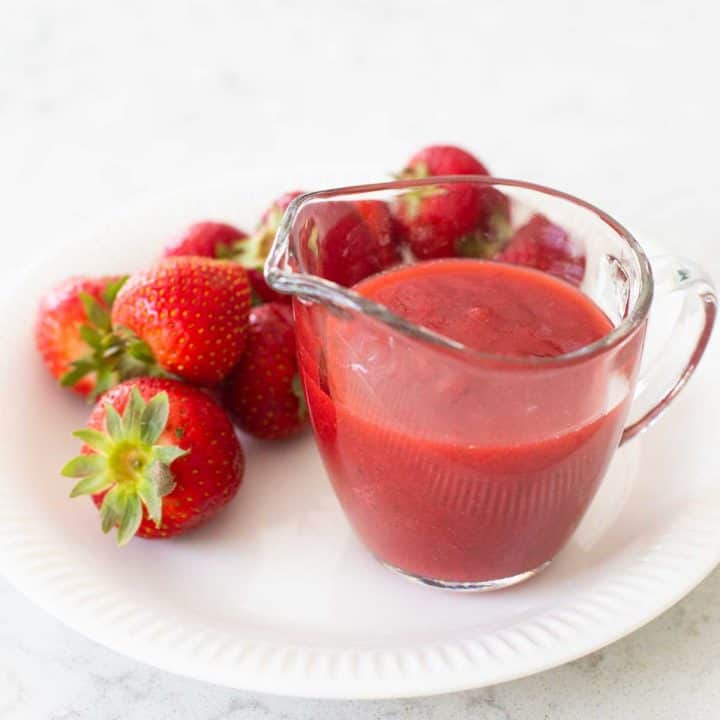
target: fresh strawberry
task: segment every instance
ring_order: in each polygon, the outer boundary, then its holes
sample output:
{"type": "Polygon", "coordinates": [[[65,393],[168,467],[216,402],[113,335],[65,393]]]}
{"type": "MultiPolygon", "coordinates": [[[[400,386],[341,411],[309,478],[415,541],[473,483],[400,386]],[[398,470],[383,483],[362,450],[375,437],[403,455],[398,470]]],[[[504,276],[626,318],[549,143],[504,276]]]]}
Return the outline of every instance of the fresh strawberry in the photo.
{"type": "MultiPolygon", "coordinates": [[[[421,260],[453,256],[492,257],[507,239],[509,231],[509,204],[507,198],[495,188],[468,183],[421,185],[400,195],[396,203],[395,211],[401,230],[401,235],[416,257],[421,260]]],[[[434,176],[468,174],[487,175],[488,171],[482,163],[462,149],[452,146],[429,146],[413,156],[399,178],[404,179],[420,179],[434,176]]]]}
{"type": "Polygon", "coordinates": [[[487,168],[473,155],[459,147],[450,145],[435,145],[426,147],[411,157],[403,173],[409,177],[422,177],[446,175],[489,175],[487,168]]]}
{"type": "Polygon", "coordinates": [[[505,249],[497,256],[497,260],[513,264],[528,266],[559,277],[574,285],[579,285],[585,274],[585,255],[577,250],[566,230],[552,222],[542,214],[535,214],[527,223],[517,230],[505,249]]]}
{"type": "Polygon", "coordinates": [[[153,361],[164,370],[192,382],[211,385],[220,382],[237,363],[244,350],[250,297],[247,275],[242,266],[229,262],[198,257],[172,257],[161,261],[143,271],[131,276],[116,297],[112,312],[113,325],[118,333],[130,333],[146,343],[153,361]]]}
{"type": "Polygon", "coordinates": [[[122,383],[106,393],[93,409],[86,428],[73,434],[85,443],[79,456],[68,462],[61,471],[64,476],[79,479],[70,496],[90,495],[100,511],[103,532],[117,526],[117,545],[124,545],[135,535],[146,538],[166,538],[183,533],[207,521],[234,497],[241,482],[244,466],[244,456],[231,422],[222,408],[203,391],[174,380],[144,377],[122,383]]]}
{"type": "Polygon", "coordinates": [[[305,424],[306,407],[298,372],[294,328],[291,308],[285,304],[269,303],[252,309],[250,313],[247,350],[229,379],[224,396],[225,406],[235,418],[240,428],[250,434],[263,439],[276,439],[288,437],[296,432],[305,424]]]}
{"type": "Polygon", "coordinates": [[[458,255],[460,244],[474,233],[478,225],[480,195],[475,187],[470,184],[460,185],[433,185],[418,187],[399,196],[396,208],[396,214],[400,223],[402,237],[418,260],[426,260],[458,255]]]}
{"type": "MultiPolygon", "coordinates": [[[[392,265],[399,257],[396,245],[388,243],[387,234],[379,230],[381,226],[369,224],[355,203],[343,201],[324,201],[308,204],[301,209],[295,224],[303,269],[344,286],[349,287],[363,279],[392,265]]],[[[362,211],[369,215],[367,207],[362,211]]]]}
{"type": "Polygon", "coordinates": [[[163,257],[186,256],[197,256],[213,258],[224,257],[234,247],[235,243],[248,237],[246,233],[229,224],[211,221],[203,221],[192,225],[183,233],[166,247],[163,252],[163,257]]]}
{"type": "Polygon", "coordinates": [[[121,356],[118,340],[111,334],[110,310],[116,295],[126,277],[109,276],[96,278],[88,277],[71,277],[45,295],[40,301],[35,328],[36,346],[51,374],[65,386],[84,396],[94,396],[101,393],[119,380],[119,364],[121,356]]]}

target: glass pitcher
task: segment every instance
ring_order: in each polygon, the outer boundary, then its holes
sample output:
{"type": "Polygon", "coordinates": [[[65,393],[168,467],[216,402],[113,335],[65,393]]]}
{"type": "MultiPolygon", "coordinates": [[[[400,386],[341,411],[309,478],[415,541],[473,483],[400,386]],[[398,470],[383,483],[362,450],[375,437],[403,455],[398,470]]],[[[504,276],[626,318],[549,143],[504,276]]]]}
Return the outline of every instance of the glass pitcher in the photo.
{"type": "Polygon", "coordinates": [[[693,372],[711,335],[717,300],[710,282],[697,267],[683,260],[665,257],[654,262],[655,280],[647,257],[631,234],[605,212],[567,194],[528,183],[477,176],[458,176],[402,181],[309,193],[294,200],[285,214],[266,267],[266,280],[277,292],[293,294],[299,365],[314,434],[329,476],[347,518],[366,547],[385,565],[425,584],[461,590],[485,590],[506,587],[537,574],[564,547],[589,505],[617,447],[648,426],[665,408],[693,372]],[[394,266],[421,263],[439,237],[421,230],[410,250],[407,244],[368,243],[361,217],[374,201],[393,211],[421,198],[444,193],[483,195],[493,212],[484,226],[461,238],[451,252],[483,262],[509,261],[505,249],[512,235],[541,216],[572,238],[575,262],[570,269],[537,262],[534,272],[549,272],[578,287],[603,312],[613,327],[604,337],[571,352],[550,357],[521,357],[480,352],[404,318],[353,289],[354,284],[394,266]],[[685,295],[677,325],[660,359],[639,378],[640,362],[653,292],[685,295]]]}

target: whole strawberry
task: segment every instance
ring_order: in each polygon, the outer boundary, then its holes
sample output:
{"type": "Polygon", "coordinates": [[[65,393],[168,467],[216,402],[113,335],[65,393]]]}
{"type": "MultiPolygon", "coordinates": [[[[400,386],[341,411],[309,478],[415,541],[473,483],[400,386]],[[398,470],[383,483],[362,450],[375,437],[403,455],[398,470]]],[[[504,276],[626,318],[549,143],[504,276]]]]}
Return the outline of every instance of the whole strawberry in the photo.
{"type": "MultiPolygon", "coordinates": [[[[494,188],[470,183],[455,183],[418,186],[398,196],[395,209],[402,237],[417,258],[422,260],[453,256],[492,257],[507,239],[509,230],[509,204],[504,195],[494,188]]],[[[443,175],[488,175],[487,168],[468,152],[453,146],[439,145],[425,148],[413,156],[399,177],[403,179],[419,179],[443,175]]]]}
{"type": "Polygon", "coordinates": [[[450,145],[435,145],[424,148],[411,157],[406,166],[404,173],[412,177],[422,177],[446,175],[489,175],[487,168],[469,152],[459,147],[450,145]]]}
{"type": "MultiPolygon", "coordinates": [[[[302,257],[302,265],[305,270],[342,285],[348,287],[371,275],[387,268],[399,259],[399,252],[396,245],[390,242],[389,233],[395,230],[384,230],[372,220],[368,222],[361,212],[362,205],[345,201],[324,201],[317,203],[309,203],[300,210],[295,225],[302,257]]],[[[370,213],[366,205],[363,211],[368,217],[370,213]]]]}
{"type": "Polygon", "coordinates": [[[561,278],[574,285],[579,285],[584,277],[585,269],[585,255],[575,247],[568,233],[561,227],[553,223],[542,214],[535,214],[527,223],[517,230],[505,249],[497,256],[497,260],[534,268],[561,278]]]}
{"type": "Polygon", "coordinates": [[[201,390],[173,380],[145,377],[125,382],[106,393],[91,413],[87,428],[73,434],[85,443],[80,454],[62,468],[62,475],[79,479],[70,496],[90,495],[100,510],[103,533],[117,526],[117,545],[124,545],[135,535],[146,538],[164,538],[181,534],[207,521],[234,497],[241,482],[244,466],[243,452],[229,419],[220,406],[201,390]]]}
{"type": "Polygon", "coordinates": [[[229,224],[212,221],[202,221],[192,225],[177,238],[165,247],[162,257],[189,256],[198,256],[212,258],[225,257],[237,243],[247,237],[246,233],[229,224]]]}
{"type": "Polygon", "coordinates": [[[225,405],[245,432],[263,439],[276,439],[288,437],[303,427],[306,419],[306,407],[298,373],[294,328],[291,308],[274,302],[251,309],[248,330],[248,339],[246,352],[228,380],[224,395],[225,405]]]}
{"type": "Polygon", "coordinates": [[[120,335],[129,332],[146,344],[152,359],[163,370],[195,383],[211,385],[220,382],[237,363],[244,350],[250,298],[250,291],[246,272],[241,266],[233,263],[199,257],[172,257],[159,262],[147,269],[131,276],[117,295],[112,311],[113,326],[120,335]]]}
{"type": "Polygon", "coordinates": [[[35,343],[45,365],[52,375],[64,385],[84,396],[94,396],[100,394],[118,381],[120,356],[118,343],[111,335],[110,311],[116,295],[125,278],[114,276],[94,278],[82,276],[69,278],[42,297],[38,310],[35,328],[35,343]]]}

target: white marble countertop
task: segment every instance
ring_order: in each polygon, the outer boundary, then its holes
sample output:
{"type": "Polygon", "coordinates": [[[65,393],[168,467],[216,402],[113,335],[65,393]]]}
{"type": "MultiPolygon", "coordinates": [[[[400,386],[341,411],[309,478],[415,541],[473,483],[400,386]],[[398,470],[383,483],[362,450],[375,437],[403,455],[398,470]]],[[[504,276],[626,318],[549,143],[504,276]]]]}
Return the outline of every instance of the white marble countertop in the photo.
{"type": "MultiPolygon", "coordinates": [[[[456,142],[474,149],[498,175],[524,178],[570,190],[605,208],[630,227],[704,264],[717,279],[720,275],[718,218],[720,97],[716,90],[718,6],[707,3],[638,2],[450,3],[417,0],[295,3],[188,2],[0,0],[0,182],[3,273],[46,252],[49,246],[139,198],[254,167],[285,167],[292,187],[292,168],[306,163],[373,164],[380,169],[396,169],[413,149],[436,140],[456,142]]],[[[0,720],[93,718],[222,720],[266,718],[350,718],[627,719],[716,717],[720,702],[720,572],[716,572],[675,608],[626,639],[575,663],[498,687],[426,699],[367,702],[330,702],[289,699],[236,692],[169,675],[117,655],[65,629],[0,579],[0,720]]]]}

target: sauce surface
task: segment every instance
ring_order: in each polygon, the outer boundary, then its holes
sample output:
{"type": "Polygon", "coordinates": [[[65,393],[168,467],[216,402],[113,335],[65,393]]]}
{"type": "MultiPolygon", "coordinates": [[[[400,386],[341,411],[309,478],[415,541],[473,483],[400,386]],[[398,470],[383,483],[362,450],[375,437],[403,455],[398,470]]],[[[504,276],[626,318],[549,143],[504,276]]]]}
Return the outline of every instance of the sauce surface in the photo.
{"type": "Polygon", "coordinates": [[[547,357],[568,353],[596,341],[611,331],[612,324],[593,301],[568,283],[549,275],[518,266],[469,260],[442,260],[403,267],[371,277],[355,286],[357,292],[386,306],[395,313],[479,351],[501,355],[547,357]]]}

